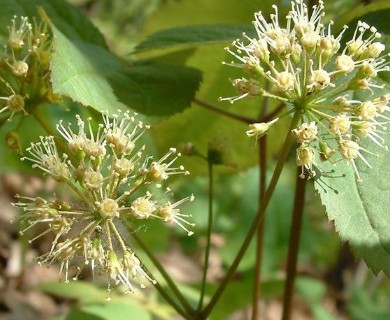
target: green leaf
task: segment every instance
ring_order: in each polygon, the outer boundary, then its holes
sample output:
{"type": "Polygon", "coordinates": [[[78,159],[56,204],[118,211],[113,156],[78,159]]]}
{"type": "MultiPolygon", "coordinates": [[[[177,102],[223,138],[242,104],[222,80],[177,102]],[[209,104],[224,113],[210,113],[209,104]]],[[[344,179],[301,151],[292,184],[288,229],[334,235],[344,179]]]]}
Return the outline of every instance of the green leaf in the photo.
{"type": "Polygon", "coordinates": [[[126,320],[130,319],[145,320],[151,320],[152,318],[150,314],[141,306],[135,302],[130,300],[118,302],[114,301],[98,304],[89,305],[82,307],[82,311],[90,315],[106,320],[126,320]]]}
{"type": "Polygon", "coordinates": [[[121,100],[126,102],[131,108],[142,114],[160,116],[165,116],[180,112],[189,107],[194,96],[199,87],[200,82],[202,78],[201,72],[197,69],[173,64],[156,63],[152,61],[144,61],[123,69],[121,73],[113,74],[109,77],[115,93],[121,100]]]}
{"type": "Polygon", "coordinates": [[[97,302],[105,301],[107,294],[106,290],[99,289],[94,285],[90,283],[79,281],[73,281],[68,283],[64,283],[52,282],[42,283],[38,285],[38,289],[46,293],[61,297],[80,300],[82,303],[97,302]]]}
{"type": "MultiPolygon", "coordinates": [[[[379,153],[378,157],[362,152],[372,168],[367,167],[360,159],[354,160],[363,182],[356,181],[353,167],[344,161],[339,161],[335,166],[328,162],[321,164],[321,168],[330,174],[323,175],[316,181],[315,186],[326,208],[329,220],[333,221],[341,239],[349,242],[357,256],[362,257],[375,274],[382,270],[390,277],[390,214],[389,210],[390,188],[390,172],[387,167],[390,162],[390,154],[387,150],[380,148],[367,138],[360,143],[362,147],[375,154],[379,153]]],[[[390,135],[385,135],[386,145],[390,145],[390,135]]]]}
{"type": "Polygon", "coordinates": [[[210,44],[224,43],[232,41],[241,36],[243,32],[247,33],[250,36],[254,36],[255,32],[252,25],[230,24],[217,24],[213,25],[198,25],[178,27],[165,30],[159,31],[151,35],[144,41],[137,45],[133,51],[136,53],[143,51],[176,47],[189,47],[210,44]]]}
{"type": "Polygon", "coordinates": [[[51,79],[54,93],[61,94],[70,97],[75,101],[87,106],[91,106],[99,111],[105,110],[115,112],[117,109],[125,107],[115,95],[111,86],[106,78],[108,73],[121,68],[121,63],[112,55],[101,47],[88,43],[75,40],[71,41],[66,37],[53,25],[54,46],[50,68],[52,73],[51,79]]]}
{"type": "Polygon", "coordinates": [[[75,320],[73,319],[82,320],[104,320],[104,318],[97,315],[94,315],[75,308],[72,308],[68,315],[66,316],[65,320],[75,320]]]}
{"type": "Polygon", "coordinates": [[[190,105],[201,80],[201,73],[193,68],[172,64],[155,63],[151,61],[139,62],[131,66],[117,58],[103,48],[92,44],[68,39],[53,25],[53,31],[55,38],[54,51],[51,65],[53,89],[56,93],[65,95],[82,104],[90,106],[101,112],[107,110],[113,112],[120,108],[127,108],[119,99],[138,112],[150,115],[169,115],[181,111],[190,105]]]}
{"type": "Polygon", "coordinates": [[[360,20],[375,26],[379,31],[390,35],[390,22],[388,18],[387,19],[390,8],[390,2],[386,0],[382,0],[371,3],[367,5],[361,4],[348,11],[339,17],[336,21],[334,25],[334,29],[337,32],[341,31],[344,25],[348,25],[349,29],[343,37],[343,39],[350,39],[353,34],[357,21],[360,20]]]}

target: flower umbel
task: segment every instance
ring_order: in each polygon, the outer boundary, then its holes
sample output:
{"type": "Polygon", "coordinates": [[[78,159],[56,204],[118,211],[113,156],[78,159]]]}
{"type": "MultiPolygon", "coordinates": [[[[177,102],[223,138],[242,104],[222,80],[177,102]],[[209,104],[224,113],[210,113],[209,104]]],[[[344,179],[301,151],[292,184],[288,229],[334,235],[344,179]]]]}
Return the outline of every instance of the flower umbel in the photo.
{"type": "Polygon", "coordinates": [[[3,66],[0,69],[0,114],[11,121],[14,115],[21,114],[27,115],[31,108],[35,106],[28,103],[29,98],[35,103],[40,102],[58,102],[58,98],[54,99],[56,95],[53,94],[50,81],[49,73],[49,69],[51,50],[51,38],[49,35],[47,26],[45,22],[38,23],[34,18],[32,23],[27,16],[15,16],[11,19],[11,23],[8,27],[8,39],[4,42],[5,53],[0,58],[0,64],[3,66]]]}
{"type": "Polygon", "coordinates": [[[87,124],[77,115],[78,129],[74,130],[71,124],[65,125],[62,121],[57,125],[57,129],[67,142],[67,148],[61,157],[53,137],[41,137],[40,142],[33,144],[26,150],[30,155],[21,159],[32,161],[34,166],[72,189],[79,200],[69,203],[58,200],[52,201],[37,197],[33,198],[18,196],[19,200],[14,205],[23,209],[21,221],[27,225],[22,234],[36,225],[46,226],[46,230],[30,241],[50,232],[55,235],[50,251],[37,259],[42,263],[59,262],[67,282],[70,268],[77,267],[77,260],[81,259],[91,268],[93,275],[97,270],[107,275],[110,283],[121,284],[125,286],[128,292],[134,292],[134,280],[143,288],[145,281],[154,282],[143,269],[139,260],[124,236],[125,226],[133,219],[157,219],[166,224],[174,223],[180,227],[190,236],[193,232],[186,228],[195,226],[186,220],[191,216],[180,212],[179,205],[193,200],[193,195],[173,203],[157,198],[149,191],[140,191],[153,183],[159,189],[161,181],[168,179],[172,174],[188,174],[182,166],[173,168],[173,164],[180,155],[173,148],[159,160],[151,162],[152,156],[144,156],[145,146],[137,146],[137,140],[150,127],[137,120],[127,112],[119,113],[110,118],[106,113],[103,117],[103,123],[94,130],[91,118],[87,120],[87,124]]]}
{"type": "MultiPolygon", "coordinates": [[[[240,95],[229,98],[219,98],[233,103],[241,99],[259,97],[267,97],[287,103],[288,110],[283,116],[292,113],[301,114],[298,126],[292,130],[298,143],[297,154],[297,164],[313,177],[316,154],[322,161],[327,161],[337,153],[344,160],[352,164],[358,180],[361,180],[354,160],[359,158],[369,165],[361,152],[367,152],[359,143],[367,137],[380,147],[385,147],[383,135],[390,118],[386,114],[389,110],[389,94],[385,93],[378,97],[377,92],[385,88],[375,80],[378,73],[390,71],[390,55],[385,53],[385,45],[379,41],[381,35],[376,28],[359,21],[352,38],[341,48],[341,39],[347,26],[336,37],[332,33],[332,21],[327,25],[321,21],[325,14],[323,0],[313,7],[310,15],[307,5],[301,0],[292,0],[291,9],[284,22],[280,19],[277,5],[273,6],[275,12],[268,21],[261,12],[255,13],[254,25],[257,35],[254,39],[243,33],[243,39],[234,40],[232,47],[225,49],[238,60],[223,64],[241,68],[248,76],[231,81],[240,95]],[[353,90],[367,90],[367,100],[361,101],[351,99],[353,90]],[[326,156],[322,149],[326,145],[330,149],[326,156]],[[261,86],[266,80],[271,86],[261,86]]],[[[256,135],[256,127],[246,132],[249,136],[256,135]]]]}

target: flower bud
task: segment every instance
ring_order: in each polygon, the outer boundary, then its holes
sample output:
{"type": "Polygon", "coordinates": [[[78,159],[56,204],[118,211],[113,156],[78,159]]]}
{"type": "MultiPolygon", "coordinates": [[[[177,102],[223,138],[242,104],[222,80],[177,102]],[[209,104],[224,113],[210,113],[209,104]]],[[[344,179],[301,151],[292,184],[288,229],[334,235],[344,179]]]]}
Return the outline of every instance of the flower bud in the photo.
{"type": "Polygon", "coordinates": [[[249,127],[250,130],[246,131],[247,136],[250,137],[254,136],[256,140],[260,138],[266,134],[270,126],[276,122],[279,118],[277,118],[269,122],[258,123],[250,124],[249,127]]]}

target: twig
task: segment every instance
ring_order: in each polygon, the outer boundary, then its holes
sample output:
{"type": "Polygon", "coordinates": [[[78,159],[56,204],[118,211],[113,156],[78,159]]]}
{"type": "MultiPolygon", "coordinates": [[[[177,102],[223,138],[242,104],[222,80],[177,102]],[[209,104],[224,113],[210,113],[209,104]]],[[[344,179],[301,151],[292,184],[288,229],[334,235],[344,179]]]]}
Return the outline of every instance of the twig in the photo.
{"type": "MultiPolygon", "coordinates": [[[[260,288],[262,262],[263,260],[264,234],[265,216],[264,217],[259,224],[257,232],[256,255],[255,271],[253,292],[252,311],[252,320],[256,320],[258,318],[259,310],[260,288]]],[[[260,207],[265,195],[266,185],[266,177],[267,161],[266,157],[267,139],[266,135],[259,140],[259,207],[260,207]]]]}
{"type": "Polygon", "coordinates": [[[229,117],[248,124],[256,123],[256,119],[255,119],[237,114],[231,112],[223,109],[221,109],[211,104],[196,98],[194,98],[193,101],[194,102],[200,106],[201,106],[209,110],[211,110],[215,112],[229,117]]]}
{"type": "Polygon", "coordinates": [[[298,167],[296,177],[296,186],[294,202],[293,215],[290,231],[290,237],[288,253],[287,272],[287,276],[285,286],[284,298],[283,303],[283,309],[282,320],[287,320],[291,319],[292,303],[296,274],[297,261],[298,255],[300,238],[302,229],[302,220],[305,198],[306,179],[302,179],[300,176],[302,168],[298,167]]]}
{"type": "Polygon", "coordinates": [[[169,287],[180,302],[186,311],[188,315],[190,315],[194,313],[194,311],[182,294],[172,279],[153,253],[146,245],[141,239],[141,238],[136,235],[136,233],[132,232],[131,234],[134,239],[138,244],[144,251],[148,257],[150,259],[157,269],[161,274],[169,287]]]}
{"type": "Polygon", "coordinates": [[[200,296],[198,307],[198,312],[202,311],[204,298],[207,275],[209,264],[209,259],[211,244],[211,235],[213,220],[213,165],[212,161],[208,160],[208,164],[209,186],[209,196],[208,203],[209,201],[208,216],[208,220],[207,239],[205,251],[204,264],[204,269],[201,287],[201,291],[200,296]]]}
{"type": "Polygon", "coordinates": [[[288,155],[291,146],[293,142],[293,137],[290,131],[295,127],[299,120],[301,115],[300,112],[296,112],[293,118],[284,143],[274,172],[266,192],[259,211],[256,216],[247,235],[227,273],[208,304],[203,310],[199,319],[206,319],[211,312],[218,301],[236,270],[250,243],[258,228],[258,226],[264,216],[265,211],[269,203],[278,181],[288,155]]]}

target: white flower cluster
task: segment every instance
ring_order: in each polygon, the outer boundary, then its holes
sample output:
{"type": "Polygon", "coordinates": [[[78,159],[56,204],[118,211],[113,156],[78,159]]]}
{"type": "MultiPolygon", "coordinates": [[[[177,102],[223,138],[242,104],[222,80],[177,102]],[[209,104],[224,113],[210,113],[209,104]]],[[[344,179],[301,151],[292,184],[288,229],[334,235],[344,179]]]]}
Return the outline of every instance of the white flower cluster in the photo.
{"type": "MultiPolygon", "coordinates": [[[[131,281],[134,277],[144,287],[144,279],[153,281],[142,268],[139,260],[122,235],[125,229],[124,225],[133,219],[158,219],[167,224],[177,224],[191,236],[192,232],[186,226],[195,226],[186,220],[190,216],[180,212],[179,205],[194,199],[192,195],[173,203],[165,200],[161,196],[155,199],[151,192],[146,191],[142,194],[142,188],[152,184],[161,187],[161,182],[176,174],[188,174],[182,166],[174,167],[174,163],[180,155],[173,148],[159,160],[153,161],[151,156],[143,156],[145,146],[137,147],[137,141],[149,126],[137,120],[127,112],[115,114],[112,119],[107,115],[103,116],[103,124],[100,124],[95,133],[90,118],[87,124],[77,115],[78,131],[73,131],[71,124],[66,125],[60,122],[56,128],[66,141],[67,149],[64,154],[60,156],[54,137],[41,137],[40,142],[33,144],[27,150],[30,155],[21,159],[31,161],[33,165],[74,191],[79,201],[68,203],[59,200],[51,201],[39,197],[33,198],[17,196],[20,200],[14,205],[23,209],[21,221],[29,225],[21,233],[37,225],[44,225],[47,229],[33,240],[49,232],[55,235],[50,251],[39,258],[40,263],[59,262],[67,282],[69,269],[82,257],[86,265],[90,266],[93,274],[97,268],[108,276],[109,282],[120,283],[126,286],[129,292],[133,292],[134,288],[131,281]]],[[[164,194],[170,194],[170,188],[164,194]]]]}
{"type": "Polygon", "coordinates": [[[340,156],[352,164],[359,179],[354,160],[359,157],[369,166],[361,152],[360,140],[367,137],[381,147],[385,147],[383,135],[390,118],[384,114],[389,111],[389,95],[385,94],[376,98],[373,90],[385,88],[374,80],[378,73],[390,71],[389,54],[385,54],[385,45],[379,41],[381,34],[375,29],[360,20],[351,40],[347,41],[345,47],[341,49],[341,38],[347,27],[337,36],[331,34],[332,21],[327,25],[323,24],[324,9],[323,0],[313,7],[311,15],[303,0],[294,0],[283,27],[279,17],[277,5],[273,6],[275,13],[271,15],[269,23],[260,12],[256,13],[254,24],[257,35],[255,39],[243,34],[244,40],[237,39],[233,43],[234,49],[226,48],[238,61],[225,64],[243,69],[250,77],[231,80],[238,93],[237,97],[219,98],[232,103],[240,99],[264,96],[288,103],[290,109],[287,113],[299,112],[302,116],[299,126],[292,131],[296,134],[298,144],[297,153],[297,164],[311,176],[315,174],[313,168],[316,151],[323,160],[327,160],[337,151],[331,149],[326,141],[330,138],[335,140],[340,156]],[[372,99],[364,101],[350,99],[352,90],[367,90],[372,99]],[[270,89],[263,89],[260,84],[265,80],[271,84],[270,89]]]}
{"type": "Polygon", "coordinates": [[[5,52],[5,56],[0,58],[1,62],[4,62],[5,67],[0,72],[0,107],[0,114],[4,112],[10,113],[8,120],[11,120],[14,115],[21,112],[27,114],[26,100],[34,97],[38,95],[49,100],[54,97],[49,81],[48,73],[49,69],[51,45],[50,38],[47,33],[47,26],[43,22],[38,25],[30,23],[28,17],[22,16],[20,17],[14,16],[8,29],[8,38],[4,44],[5,52]]]}

